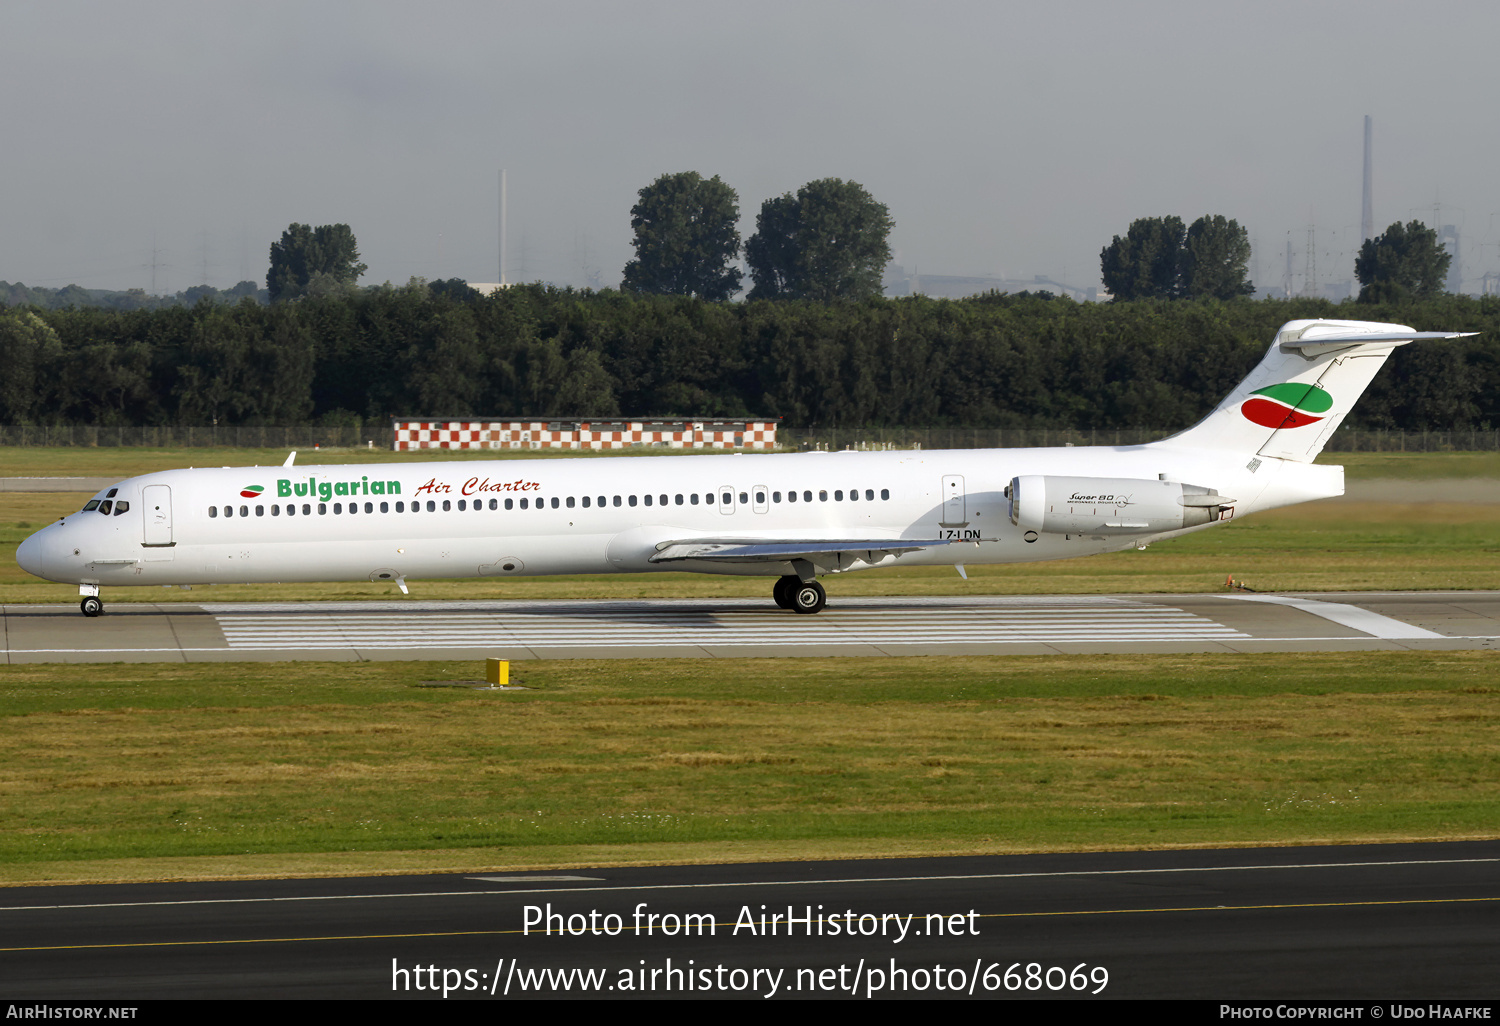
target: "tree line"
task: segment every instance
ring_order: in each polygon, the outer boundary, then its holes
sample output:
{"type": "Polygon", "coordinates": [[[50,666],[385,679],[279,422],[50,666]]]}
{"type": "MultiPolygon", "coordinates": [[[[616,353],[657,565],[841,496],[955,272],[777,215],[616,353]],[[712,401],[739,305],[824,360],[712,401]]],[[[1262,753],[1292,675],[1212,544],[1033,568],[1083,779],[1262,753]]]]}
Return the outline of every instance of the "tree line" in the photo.
{"type": "MultiPolygon", "coordinates": [[[[1247,231],[1235,221],[1216,214],[1200,218],[1187,228],[1177,216],[1141,218],[1133,221],[1124,237],[1117,236],[1101,252],[1101,279],[1115,302],[1142,299],[1227,299],[1255,294],[1246,269],[1252,252],[1247,231]]],[[[1415,220],[1406,224],[1392,223],[1383,234],[1363,242],[1353,270],[1361,288],[1357,301],[1363,304],[1399,304],[1411,300],[1428,300],[1444,294],[1444,284],[1452,258],[1440,245],[1436,231],[1415,220]]]]}
{"type": "MultiPolygon", "coordinates": [[[[830,177],[807,183],[796,192],[765,200],[757,217],[757,231],[743,246],[752,284],[747,299],[861,300],[881,295],[883,270],[890,259],[888,236],[894,223],[886,206],[877,202],[859,183],[830,177]]],[[[636,255],[624,268],[622,289],[632,292],[728,300],[741,290],[744,273],[733,263],[740,253],[738,193],[716,176],[705,180],[697,171],[663,175],[640,191],[631,215],[636,255]]]]}
{"type": "Polygon", "coordinates": [[[1500,300],[1449,296],[1391,304],[1337,305],[1320,300],[1147,300],[1092,305],[1027,293],[940,301],[922,296],[832,303],[798,300],[722,303],[688,296],[516,286],[485,297],[454,280],[308,295],[292,303],[211,303],[161,310],[0,308],[0,423],[117,425],[330,424],[408,415],[605,416],[775,416],[788,427],[921,426],[1100,429],[1185,427],[1210,410],[1260,358],[1280,323],[1299,317],[1357,317],[1482,334],[1474,339],[1401,348],[1348,420],[1352,427],[1447,431],[1500,426],[1500,300]]]}

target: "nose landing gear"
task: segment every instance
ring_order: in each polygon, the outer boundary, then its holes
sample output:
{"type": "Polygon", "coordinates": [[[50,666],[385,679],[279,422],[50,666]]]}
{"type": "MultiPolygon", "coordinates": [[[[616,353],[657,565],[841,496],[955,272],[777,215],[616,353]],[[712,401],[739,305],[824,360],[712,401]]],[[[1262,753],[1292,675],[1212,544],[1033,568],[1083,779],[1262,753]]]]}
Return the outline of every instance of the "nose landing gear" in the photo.
{"type": "Polygon", "coordinates": [[[81,612],[87,617],[99,617],[103,611],[103,605],[98,596],[99,592],[99,585],[84,584],[79,586],[79,592],[82,597],[80,603],[81,612]]]}
{"type": "Polygon", "coordinates": [[[796,576],[789,575],[779,578],[773,589],[773,597],[778,607],[791,610],[800,614],[814,614],[823,609],[826,604],[826,591],[817,581],[804,582],[796,576]]]}

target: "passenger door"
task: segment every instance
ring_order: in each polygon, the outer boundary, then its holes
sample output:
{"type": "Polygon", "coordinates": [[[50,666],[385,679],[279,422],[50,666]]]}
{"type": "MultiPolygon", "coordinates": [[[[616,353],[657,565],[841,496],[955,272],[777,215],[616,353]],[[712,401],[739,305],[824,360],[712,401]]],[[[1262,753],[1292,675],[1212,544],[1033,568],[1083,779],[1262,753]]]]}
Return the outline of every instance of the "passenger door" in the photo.
{"type": "MultiPolygon", "coordinates": [[[[142,491],[143,545],[148,548],[168,549],[174,545],[170,486],[165,485],[148,485],[142,491]]],[[[170,558],[170,552],[147,558],[170,558]]]]}

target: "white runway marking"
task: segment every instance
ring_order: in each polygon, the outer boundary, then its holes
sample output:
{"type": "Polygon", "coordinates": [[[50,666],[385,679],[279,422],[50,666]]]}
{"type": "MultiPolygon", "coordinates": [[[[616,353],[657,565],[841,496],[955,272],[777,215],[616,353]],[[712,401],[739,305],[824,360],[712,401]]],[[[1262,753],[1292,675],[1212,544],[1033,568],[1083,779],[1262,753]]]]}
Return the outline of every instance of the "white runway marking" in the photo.
{"type": "Polygon", "coordinates": [[[376,649],[466,647],[501,645],[532,647],[638,647],[652,645],[716,647],[762,645],[796,647],[1135,641],[1239,640],[1251,636],[1181,609],[1106,599],[1080,599],[1069,602],[996,603],[962,608],[942,607],[891,609],[846,607],[807,617],[771,610],[699,611],[666,605],[599,605],[573,609],[365,611],[357,616],[325,611],[214,612],[231,649],[376,649]]]}
{"type": "Polygon", "coordinates": [[[1236,600],[1277,604],[1298,609],[1382,639],[1442,638],[1446,636],[1371,611],[1347,604],[1287,596],[1230,594],[1224,597],[1236,600]]]}

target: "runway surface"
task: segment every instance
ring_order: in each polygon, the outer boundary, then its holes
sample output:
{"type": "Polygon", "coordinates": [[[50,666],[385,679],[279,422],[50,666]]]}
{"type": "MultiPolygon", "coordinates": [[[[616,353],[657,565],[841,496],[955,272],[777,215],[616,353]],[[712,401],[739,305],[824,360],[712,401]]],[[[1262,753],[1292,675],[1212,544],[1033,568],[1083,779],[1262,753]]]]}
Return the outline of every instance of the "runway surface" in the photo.
{"type": "Polygon", "coordinates": [[[932,997],[1288,999],[1488,999],[1496,996],[1494,953],[1500,946],[1500,842],[584,869],[563,872],[0,889],[0,991],[25,999],[280,998],[759,997],[932,997]]]}
{"type": "Polygon", "coordinates": [[[1129,652],[1241,652],[1493,648],[1500,640],[1500,592],[1375,593],[893,598],[835,598],[820,615],[802,616],[776,609],[769,600],[600,601],[109,604],[103,618],[84,618],[74,606],[8,605],[0,608],[7,662],[184,661],[380,660],[506,657],[513,659],[546,658],[848,656],[1129,652]]]}

